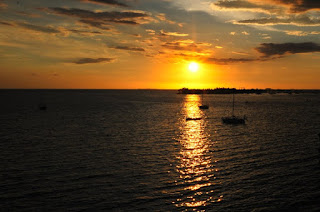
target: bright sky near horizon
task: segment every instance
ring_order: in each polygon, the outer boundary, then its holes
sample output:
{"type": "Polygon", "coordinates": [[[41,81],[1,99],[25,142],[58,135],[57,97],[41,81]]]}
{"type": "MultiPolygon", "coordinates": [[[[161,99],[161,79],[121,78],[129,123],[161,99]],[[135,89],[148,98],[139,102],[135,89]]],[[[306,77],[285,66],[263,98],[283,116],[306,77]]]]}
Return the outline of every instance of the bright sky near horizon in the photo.
{"type": "Polygon", "coordinates": [[[125,89],[148,88],[162,89],[231,87],[240,88],[279,88],[320,89],[320,1],[306,0],[145,0],[8,0],[0,0],[0,88],[68,88],[125,89]],[[197,71],[191,71],[190,62],[196,62],[197,71]]]}

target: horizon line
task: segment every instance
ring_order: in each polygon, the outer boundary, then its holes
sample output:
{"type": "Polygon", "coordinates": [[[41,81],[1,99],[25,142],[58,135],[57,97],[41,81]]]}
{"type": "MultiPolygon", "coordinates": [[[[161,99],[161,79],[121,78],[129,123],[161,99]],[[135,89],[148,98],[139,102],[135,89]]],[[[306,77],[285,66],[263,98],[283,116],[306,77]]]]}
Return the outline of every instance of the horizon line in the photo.
{"type": "Polygon", "coordinates": [[[244,90],[265,90],[269,89],[274,90],[320,90],[320,88],[239,88],[225,87],[205,88],[188,88],[184,87],[182,88],[175,89],[171,88],[0,88],[0,90],[179,90],[185,88],[191,90],[206,90],[210,89],[213,90],[219,88],[229,89],[244,90]]]}

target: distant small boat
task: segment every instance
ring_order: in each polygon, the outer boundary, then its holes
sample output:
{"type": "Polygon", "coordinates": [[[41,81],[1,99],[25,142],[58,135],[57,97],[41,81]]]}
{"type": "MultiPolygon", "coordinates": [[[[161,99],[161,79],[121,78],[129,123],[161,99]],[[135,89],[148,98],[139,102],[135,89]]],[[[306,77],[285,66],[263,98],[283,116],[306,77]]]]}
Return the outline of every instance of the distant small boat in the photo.
{"type": "Polygon", "coordinates": [[[246,117],[240,118],[241,117],[232,116],[230,117],[223,117],[222,119],[223,123],[228,124],[236,124],[234,125],[239,124],[245,124],[246,117]]]}
{"type": "Polygon", "coordinates": [[[201,117],[193,118],[188,117],[187,116],[186,121],[195,120],[201,120],[202,118],[201,117]]]}
{"type": "Polygon", "coordinates": [[[203,92],[204,92],[203,90],[201,97],[201,105],[198,106],[200,110],[201,109],[209,109],[209,106],[205,104],[203,104],[203,92]]]}
{"type": "Polygon", "coordinates": [[[209,109],[209,106],[207,105],[201,105],[200,104],[199,109],[209,109]]]}
{"type": "Polygon", "coordinates": [[[42,103],[38,105],[39,110],[46,110],[47,108],[46,104],[42,103]]]}
{"type": "Polygon", "coordinates": [[[232,112],[232,116],[226,117],[222,117],[222,122],[226,124],[232,124],[236,125],[241,124],[245,124],[246,117],[244,116],[243,118],[235,116],[234,113],[234,93],[233,95],[233,103],[232,112]]]}

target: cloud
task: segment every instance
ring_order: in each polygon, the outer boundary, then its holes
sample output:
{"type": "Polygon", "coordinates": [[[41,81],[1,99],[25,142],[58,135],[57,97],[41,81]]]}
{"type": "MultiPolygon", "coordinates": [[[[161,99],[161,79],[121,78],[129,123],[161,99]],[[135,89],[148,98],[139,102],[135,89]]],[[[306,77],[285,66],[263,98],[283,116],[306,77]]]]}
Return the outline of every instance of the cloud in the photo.
{"type": "MultiPolygon", "coordinates": [[[[302,43],[284,43],[280,44],[270,43],[264,43],[260,44],[260,46],[255,48],[258,52],[262,54],[262,56],[261,57],[253,58],[219,58],[209,57],[204,60],[204,62],[209,63],[211,63],[219,65],[225,65],[238,63],[255,62],[261,62],[280,58],[284,55],[286,54],[309,53],[316,52],[320,52],[320,45],[312,42],[306,42],[302,43]]],[[[232,53],[239,54],[247,55],[247,53],[232,52],[232,53]]]]}
{"type": "Polygon", "coordinates": [[[279,13],[281,10],[281,8],[279,6],[275,5],[265,4],[265,2],[251,2],[243,0],[236,0],[232,1],[228,0],[219,0],[218,2],[214,3],[212,3],[212,6],[215,10],[216,6],[218,9],[235,10],[248,10],[256,12],[279,13]]]}
{"type": "Polygon", "coordinates": [[[121,50],[133,51],[144,52],[145,50],[145,49],[138,47],[121,46],[111,46],[108,48],[111,48],[121,50]]]}
{"type": "Polygon", "coordinates": [[[40,32],[49,33],[60,33],[61,31],[52,27],[47,26],[43,26],[35,25],[27,23],[16,23],[17,25],[27,29],[40,32]]]}
{"type": "Polygon", "coordinates": [[[248,53],[244,52],[240,52],[232,51],[233,54],[244,55],[246,56],[249,55],[248,53]]]}
{"type": "Polygon", "coordinates": [[[163,45],[162,43],[162,47],[173,50],[184,51],[188,51],[201,52],[203,48],[203,47],[207,46],[211,46],[211,44],[207,43],[195,43],[194,41],[190,40],[177,40],[179,41],[165,42],[163,45]]]}
{"type": "Polygon", "coordinates": [[[95,63],[110,62],[114,61],[114,58],[81,58],[77,60],[72,62],[72,63],[79,64],[88,64],[95,63]]]}
{"type": "Polygon", "coordinates": [[[147,32],[148,32],[149,35],[155,35],[155,30],[149,29],[144,30],[147,32]]]}
{"type": "Polygon", "coordinates": [[[306,36],[310,34],[310,33],[302,31],[292,30],[287,30],[284,32],[288,35],[298,36],[302,37],[300,36],[306,36]]]}
{"type": "Polygon", "coordinates": [[[98,4],[102,4],[116,6],[127,7],[129,6],[123,3],[121,3],[115,0],[80,0],[83,2],[98,4]]]}
{"type": "MultiPolygon", "coordinates": [[[[320,10],[320,1],[316,0],[267,0],[270,2],[275,4],[284,5],[290,8],[290,12],[295,13],[300,13],[305,12],[311,10],[320,10]]],[[[263,0],[259,0],[261,1],[263,0]]]]}
{"type": "Polygon", "coordinates": [[[243,0],[220,0],[215,3],[212,3],[213,7],[228,10],[249,10],[253,12],[262,12],[272,14],[267,17],[262,17],[250,19],[233,21],[231,22],[235,24],[248,25],[285,25],[308,26],[320,26],[320,19],[315,15],[311,13],[307,15],[305,12],[312,10],[320,10],[320,1],[308,0],[243,0]]]}
{"type": "Polygon", "coordinates": [[[259,33],[259,35],[260,35],[262,39],[271,39],[271,36],[269,34],[263,33],[259,33]]]}
{"type": "Polygon", "coordinates": [[[15,13],[21,16],[30,17],[34,18],[38,18],[41,16],[39,14],[31,13],[23,11],[16,11],[15,13]]]}
{"type": "Polygon", "coordinates": [[[72,8],[70,9],[55,7],[57,8],[49,8],[49,10],[56,14],[70,16],[80,18],[83,23],[86,23],[92,26],[98,27],[101,26],[106,23],[111,23],[124,24],[133,25],[142,24],[150,22],[152,18],[147,14],[145,12],[137,11],[127,11],[121,12],[117,11],[103,12],[95,12],[88,10],[72,8]]]}
{"type": "Polygon", "coordinates": [[[219,65],[225,65],[237,63],[243,63],[250,62],[259,61],[259,59],[251,58],[208,58],[204,61],[207,63],[211,63],[219,65]]]}
{"type": "Polygon", "coordinates": [[[287,35],[298,36],[300,37],[303,36],[316,35],[320,35],[320,31],[312,31],[310,32],[306,31],[290,30],[286,30],[284,31],[287,35]]]}
{"type": "Polygon", "coordinates": [[[162,53],[157,55],[161,58],[165,58],[165,59],[170,61],[175,62],[183,60],[202,60],[202,58],[204,58],[208,57],[213,54],[213,49],[212,44],[208,43],[200,42],[196,42],[190,39],[185,39],[187,40],[179,40],[163,42],[161,45],[162,49],[161,50],[162,53]]]}
{"type": "Polygon", "coordinates": [[[236,0],[232,1],[228,0],[219,0],[219,1],[213,4],[212,3],[213,7],[216,7],[224,9],[243,10],[249,10],[261,12],[280,13],[283,9],[284,8],[288,8],[290,13],[303,13],[310,10],[320,10],[320,1],[314,0],[236,0]]]}
{"type": "Polygon", "coordinates": [[[167,18],[166,15],[167,14],[161,13],[157,15],[157,18],[161,21],[165,22],[169,24],[176,24],[181,27],[183,27],[183,24],[182,23],[178,23],[167,18]]]}
{"type": "Polygon", "coordinates": [[[296,16],[291,16],[288,18],[277,18],[279,17],[267,18],[254,19],[246,20],[236,21],[232,22],[235,24],[250,25],[288,25],[307,26],[319,26],[320,24],[320,20],[318,19],[313,19],[305,15],[300,15],[296,16]]]}
{"type": "Polygon", "coordinates": [[[79,22],[89,25],[93,27],[98,28],[104,30],[110,30],[110,28],[106,26],[109,26],[102,21],[86,20],[80,20],[79,22]]]}
{"type": "Polygon", "coordinates": [[[61,27],[56,28],[49,26],[44,26],[34,25],[29,23],[21,22],[12,23],[8,22],[0,21],[0,24],[8,26],[19,27],[30,30],[39,32],[53,34],[60,33],[66,36],[70,34],[70,32],[72,33],[76,33],[82,35],[98,35],[102,34],[101,32],[97,31],[93,31],[77,29],[69,29],[61,27]]]}
{"type": "Polygon", "coordinates": [[[9,22],[4,21],[0,21],[0,24],[8,26],[15,26],[9,22]]]}
{"type": "Polygon", "coordinates": [[[79,34],[84,35],[98,35],[102,34],[101,32],[97,31],[80,30],[78,29],[69,29],[68,31],[70,32],[79,34]]]}
{"type": "Polygon", "coordinates": [[[307,53],[316,52],[320,52],[320,45],[312,42],[305,42],[303,43],[284,43],[280,44],[270,43],[261,43],[259,47],[255,48],[257,51],[263,54],[263,57],[267,58],[273,56],[281,56],[285,54],[307,53]]]}
{"type": "Polygon", "coordinates": [[[0,0],[0,9],[4,9],[7,8],[8,5],[5,3],[4,4],[2,0],[0,0]]]}
{"type": "Polygon", "coordinates": [[[184,37],[189,36],[189,34],[182,33],[176,32],[166,32],[163,30],[159,31],[161,32],[161,35],[165,36],[169,36],[184,37]]]}

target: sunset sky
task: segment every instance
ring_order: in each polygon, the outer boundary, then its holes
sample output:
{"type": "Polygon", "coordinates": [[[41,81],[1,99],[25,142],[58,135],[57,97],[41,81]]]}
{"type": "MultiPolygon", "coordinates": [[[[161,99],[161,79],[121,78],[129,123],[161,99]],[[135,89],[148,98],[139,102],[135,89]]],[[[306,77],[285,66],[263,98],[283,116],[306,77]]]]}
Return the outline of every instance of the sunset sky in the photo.
{"type": "Polygon", "coordinates": [[[152,88],[161,89],[230,87],[241,88],[279,88],[320,89],[320,1],[308,0],[147,0],[0,0],[0,88],[66,88],[127,89],[152,88]],[[197,71],[188,69],[191,62],[197,63],[198,67],[197,71]]]}

